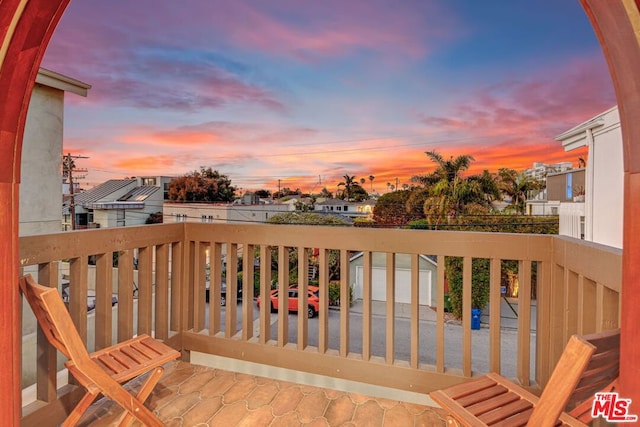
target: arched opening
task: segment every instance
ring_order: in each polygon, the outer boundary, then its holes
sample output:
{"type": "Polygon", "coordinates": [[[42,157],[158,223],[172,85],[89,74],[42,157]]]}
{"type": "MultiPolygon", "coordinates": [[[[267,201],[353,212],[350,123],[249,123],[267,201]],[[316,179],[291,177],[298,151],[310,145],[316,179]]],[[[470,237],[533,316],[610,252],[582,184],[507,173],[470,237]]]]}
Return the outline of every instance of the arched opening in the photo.
{"type": "MultiPolygon", "coordinates": [[[[16,396],[0,403],[0,411],[17,424],[20,417],[20,362],[19,358],[20,338],[16,280],[18,273],[18,192],[22,139],[27,107],[37,71],[47,44],[69,0],[9,0],[4,2],[0,23],[3,41],[0,47],[0,103],[2,110],[0,125],[0,234],[4,239],[0,240],[0,258],[4,260],[0,267],[0,323],[3,329],[0,338],[1,359],[3,368],[0,372],[0,383],[5,395],[16,396]]],[[[640,145],[635,141],[640,135],[640,123],[633,119],[640,113],[640,90],[636,87],[634,72],[640,68],[640,41],[635,31],[640,23],[638,4],[630,0],[615,2],[607,0],[581,0],[593,24],[609,64],[618,100],[623,130],[625,171],[625,231],[623,253],[623,283],[625,297],[622,303],[622,324],[624,340],[622,350],[622,394],[636,400],[640,400],[640,386],[632,383],[640,363],[640,350],[633,347],[632,342],[638,334],[636,303],[640,302],[640,292],[636,291],[640,269],[640,244],[638,238],[640,227],[638,216],[640,200],[640,145]]]]}

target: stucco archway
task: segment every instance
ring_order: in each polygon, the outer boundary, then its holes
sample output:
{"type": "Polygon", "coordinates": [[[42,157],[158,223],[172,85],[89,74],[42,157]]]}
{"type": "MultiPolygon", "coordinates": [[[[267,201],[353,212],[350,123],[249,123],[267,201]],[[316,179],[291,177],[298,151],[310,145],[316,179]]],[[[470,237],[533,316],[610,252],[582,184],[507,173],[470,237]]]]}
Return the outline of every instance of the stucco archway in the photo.
{"type": "MultiPolygon", "coordinates": [[[[0,413],[5,424],[19,425],[21,411],[19,302],[17,286],[18,266],[18,191],[23,131],[29,99],[45,49],[61,16],[70,0],[1,0],[2,10],[0,14],[0,142],[0,363],[0,396],[0,413]]],[[[623,340],[621,362],[622,375],[621,394],[640,403],[640,383],[635,382],[640,370],[640,347],[634,344],[640,336],[640,259],[640,119],[640,88],[634,75],[640,68],[640,0],[581,0],[599,38],[612,75],[620,112],[624,143],[625,189],[623,259],[623,298],[621,312],[623,340]]]]}

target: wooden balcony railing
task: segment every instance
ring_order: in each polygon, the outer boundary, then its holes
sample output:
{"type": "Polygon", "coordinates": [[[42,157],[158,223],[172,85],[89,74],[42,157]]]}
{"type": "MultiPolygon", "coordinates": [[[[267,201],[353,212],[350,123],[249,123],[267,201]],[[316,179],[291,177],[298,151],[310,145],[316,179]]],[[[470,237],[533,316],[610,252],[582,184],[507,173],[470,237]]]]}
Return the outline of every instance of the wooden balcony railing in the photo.
{"type": "MultiPolygon", "coordinates": [[[[505,373],[533,389],[544,386],[570,334],[614,329],[619,323],[621,251],[559,236],[268,225],[230,225],[183,223],[148,226],[92,230],[20,238],[21,268],[36,274],[40,283],[61,287],[62,270],[69,268],[69,309],[82,337],[92,350],[147,332],[184,352],[187,359],[191,351],[422,393],[460,382],[483,370],[505,373]],[[270,314],[269,294],[274,280],[282,290],[289,286],[290,259],[296,259],[298,294],[308,295],[310,255],[318,265],[319,309],[317,318],[289,315],[283,310],[270,314]],[[487,328],[483,328],[486,342],[471,327],[472,259],[489,259],[491,288],[487,328]],[[455,328],[444,320],[445,264],[447,256],[463,258],[463,320],[455,328]],[[500,319],[502,260],[517,260],[519,281],[517,331],[505,331],[500,319]],[[437,260],[435,322],[425,322],[420,313],[420,255],[427,255],[437,260]],[[400,320],[395,308],[396,255],[405,253],[410,259],[411,300],[408,320],[400,320]],[[372,297],[373,254],[386,254],[386,301],[382,313],[374,313],[372,297]],[[354,313],[349,301],[351,255],[363,252],[363,295],[360,312],[354,313]],[[339,306],[329,307],[329,268],[337,255],[340,272],[339,306]],[[96,306],[88,316],[86,303],[90,287],[95,294],[96,306]],[[260,277],[258,292],[261,310],[256,309],[253,275],[260,277]],[[223,276],[226,283],[227,307],[219,306],[223,276]],[[242,303],[233,304],[238,286],[242,286],[242,303]],[[452,347],[460,355],[458,363],[449,355],[452,347]],[[532,277],[536,280],[535,305],[532,301],[532,277]],[[115,307],[110,306],[112,293],[119,299],[115,307]],[[242,259],[242,282],[236,272],[242,259]],[[480,356],[488,360],[485,366],[476,362],[480,356]],[[517,356],[504,358],[508,348],[517,356]],[[211,303],[204,302],[208,286],[211,303]]],[[[27,425],[44,411],[64,411],[64,393],[57,393],[56,372],[61,368],[55,353],[38,334],[36,361],[22,370],[35,369],[36,402],[24,406],[23,422],[27,425]]],[[[23,315],[26,334],[34,329],[28,308],[23,315]]],[[[305,296],[298,301],[300,314],[306,312],[305,296]]],[[[280,292],[278,303],[286,306],[285,293],[280,292]]]]}

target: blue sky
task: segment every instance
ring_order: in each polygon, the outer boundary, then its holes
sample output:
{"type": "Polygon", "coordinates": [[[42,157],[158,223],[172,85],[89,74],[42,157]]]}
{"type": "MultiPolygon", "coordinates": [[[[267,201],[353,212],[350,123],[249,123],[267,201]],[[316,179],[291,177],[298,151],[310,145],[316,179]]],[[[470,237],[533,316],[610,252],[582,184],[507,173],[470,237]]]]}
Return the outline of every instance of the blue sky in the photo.
{"type": "Polygon", "coordinates": [[[88,97],[67,96],[64,151],[88,156],[81,166],[88,168],[87,186],[113,178],[153,174],[180,175],[205,166],[220,170],[242,189],[277,188],[277,184],[316,192],[325,186],[332,191],[345,174],[361,177],[375,176],[373,188],[383,193],[390,182],[408,183],[412,175],[424,173],[432,168],[423,151],[436,150],[445,156],[471,153],[476,159],[470,172],[510,167],[521,171],[535,162],[577,161],[576,153],[564,153],[554,136],[614,105],[615,99],[606,64],[590,24],[578,1],[527,0],[367,1],[229,1],[193,0],[178,2],[163,0],[112,1],[84,0],[71,3],[51,41],[42,66],[92,84],[88,97]]]}

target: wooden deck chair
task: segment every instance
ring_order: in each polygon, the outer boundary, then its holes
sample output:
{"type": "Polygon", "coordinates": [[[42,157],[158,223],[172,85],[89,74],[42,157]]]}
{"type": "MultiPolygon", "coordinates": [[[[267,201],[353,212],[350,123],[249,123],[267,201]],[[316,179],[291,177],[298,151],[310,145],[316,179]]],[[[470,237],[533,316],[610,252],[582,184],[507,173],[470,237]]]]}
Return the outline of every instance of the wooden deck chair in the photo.
{"type": "Polygon", "coordinates": [[[572,335],[546,386],[539,398],[526,390],[498,374],[492,373],[464,383],[430,393],[433,400],[449,413],[447,425],[478,426],[549,426],[560,425],[585,426],[591,419],[591,406],[595,392],[601,391],[612,391],[619,373],[619,347],[620,339],[619,330],[584,336],[572,335]]]}
{"type": "Polygon", "coordinates": [[[149,409],[144,406],[144,402],[154,388],[164,371],[162,365],[180,357],[180,353],[145,334],[94,353],[89,354],[74,325],[57,289],[43,286],[36,283],[29,274],[20,279],[20,289],[32,308],[42,330],[49,342],[69,359],[65,364],[70,372],[87,391],[62,425],[66,426],[75,425],[92,402],[101,394],[111,399],[125,409],[120,421],[122,425],[126,425],[134,418],[146,426],[163,426],[162,422],[149,409]],[[135,397],[121,385],[132,379],[146,373],[150,373],[135,397]]]}

